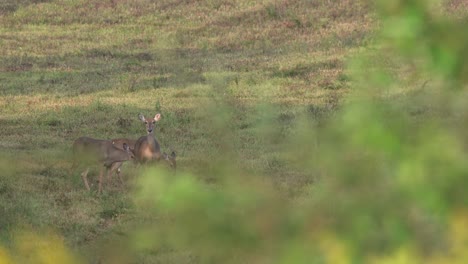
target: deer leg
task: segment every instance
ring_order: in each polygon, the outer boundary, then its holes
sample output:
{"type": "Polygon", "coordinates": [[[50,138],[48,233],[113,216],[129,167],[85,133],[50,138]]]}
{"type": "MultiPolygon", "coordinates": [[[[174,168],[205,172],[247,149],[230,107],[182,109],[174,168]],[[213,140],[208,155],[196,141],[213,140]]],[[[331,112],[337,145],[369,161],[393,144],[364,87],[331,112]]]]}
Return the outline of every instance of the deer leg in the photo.
{"type": "Polygon", "coordinates": [[[120,173],[120,171],[118,174],[121,184],[122,187],[126,186],[125,185],[125,183],[123,177],[120,173]]]}
{"type": "Polygon", "coordinates": [[[121,173],[121,168],[119,165],[119,169],[118,167],[116,173],[118,177],[120,180],[121,185],[123,188],[125,184],[123,178],[123,177],[121,173]]]}
{"type": "Polygon", "coordinates": [[[113,163],[110,168],[108,176],[109,179],[112,178],[112,177],[114,170],[120,179],[121,175],[120,174],[121,170],[122,162],[115,162],[117,163],[113,163]]]}
{"type": "Polygon", "coordinates": [[[101,167],[100,172],[99,178],[99,182],[98,193],[100,194],[102,191],[103,178],[103,169],[105,168],[101,167]]]}
{"type": "Polygon", "coordinates": [[[121,186],[123,189],[125,186],[125,182],[123,178],[123,175],[121,173],[121,168],[119,167],[117,171],[117,174],[120,180],[121,186]]]}
{"type": "MultiPolygon", "coordinates": [[[[108,174],[106,175],[107,179],[107,183],[111,183],[112,179],[112,175],[110,174],[108,174]]],[[[112,168],[111,166],[111,170],[112,172],[112,168]]]]}
{"type": "Polygon", "coordinates": [[[82,178],[84,183],[87,190],[90,191],[90,189],[87,178],[87,175],[89,171],[89,168],[87,168],[82,174],[81,172],[81,176],[82,178]]]}
{"type": "MultiPolygon", "coordinates": [[[[112,168],[107,167],[106,170],[107,175],[108,179],[110,178],[112,173],[113,173],[112,166],[110,167],[112,168]]],[[[109,183],[110,185],[110,182],[109,183]]]]}

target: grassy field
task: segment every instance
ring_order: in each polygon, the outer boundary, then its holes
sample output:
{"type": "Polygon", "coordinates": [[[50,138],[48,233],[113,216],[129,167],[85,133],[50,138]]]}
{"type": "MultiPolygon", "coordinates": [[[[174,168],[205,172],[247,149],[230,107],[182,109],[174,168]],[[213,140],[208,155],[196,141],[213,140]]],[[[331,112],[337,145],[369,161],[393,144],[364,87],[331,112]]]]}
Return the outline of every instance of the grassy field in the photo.
{"type": "MultiPolygon", "coordinates": [[[[135,206],[132,194],[138,177],[138,169],[130,164],[124,165],[123,173],[127,183],[123,190],[117,183],[107,188],[102,196],[86,192],[78,171],[71,171],[70,151],[73,141],[81,136],[107,139],[121,137],[136,138],[145,134],[144,126],[137,118],[139,112],[150,117],[158,112],[163,114],[155,135],[165,150],[173,149],[177,152],[179,173],[190,172],[204,182],[215,185],[218,180],[218,164],[230,159],[228,166],[261,175],[288,199],[297,199],[310,192],[317,175],[308,175],[287,161],[301,159],[282,152],[290,137],[297,120],[304,118],[317,122],[334,113],[350,90],[351,79],[346,70],[347,61],[371,43],[376,25],[371,5],[364,1],[283,1],[211,0],[207,1],[173,0],[152,1],[144,0],[125,1],[121,0],[7,0],[0,3],[0,173],[0,244],[13,248],[15,231],[22,229],[44,232],[51,230],[63,236],[66,245],[88,262],[111,259],[113,252],[132,252],[127,238],[132,228],[146,221],[159,221],[153,218],[145,219],[135,206]]],[[[190,253],[168,250],[126,254],[135,263],[192,263],[198,261],[190,253]]],[[[97,167],[89,174],[95,191],[97,167]]],[[[456,10],[465,3],[453,1],[451,7],[456,10]]]]}

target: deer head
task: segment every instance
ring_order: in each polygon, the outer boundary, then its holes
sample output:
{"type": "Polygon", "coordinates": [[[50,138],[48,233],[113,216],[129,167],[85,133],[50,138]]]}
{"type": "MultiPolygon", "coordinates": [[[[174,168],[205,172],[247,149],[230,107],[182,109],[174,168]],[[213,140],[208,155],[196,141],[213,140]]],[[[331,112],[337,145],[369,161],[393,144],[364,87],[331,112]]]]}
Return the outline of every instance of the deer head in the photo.
{"type": "Polygon", "coordinates": [[[154,118],[146,118],[140,113],[138,117],[144,123],[145,123],[147,133],[150,134],[151,134],[154,132],[155,124],[160,120],[161,116],[161,114],[159,113],[156,114],[154,118]]]}

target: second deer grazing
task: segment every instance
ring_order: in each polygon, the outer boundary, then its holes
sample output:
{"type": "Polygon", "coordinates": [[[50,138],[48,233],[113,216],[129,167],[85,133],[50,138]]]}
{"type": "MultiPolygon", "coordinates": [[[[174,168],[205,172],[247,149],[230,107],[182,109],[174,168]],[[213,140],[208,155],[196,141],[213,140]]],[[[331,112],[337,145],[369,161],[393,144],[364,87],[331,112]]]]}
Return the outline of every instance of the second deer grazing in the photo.
{"type": "MultiPolygon", "coordinates": [[[[120,149],[124,150],[124,146],[127,145],[133,153],[136,140],[125,138],[116,138],[118,139],[113,139],[111,140],[114,145],[115,146],[120,149]]],[[[121,167],[123,163],[124,162],[120,162],[114,166],[117,168],[115,170],[116,174],[120,180],[121,184],[124,185],[123,176],[122,178],[121,171],[121,167]]]]}
{"type": "Polygon", "coordinates": [[[106,169],[107,177],[125,161],[131,160],[134,158],[134,154],[130,149],[127,144],[123,144],[123,150],[115,146],[112,141],[95,139],[87,137],[80,137],[73,143],[74,163],[73,168],[79,165],[78,163],[86,165],[86,170],[81,174],[84,184],[88,191],[90,190],[89,184],[87,179],[87,175],[89,171],[89,166],[95,164],[101,166],[99,178],[99,186],[98,193],[102,193],[103,175],[103,170],[106,169]]]}

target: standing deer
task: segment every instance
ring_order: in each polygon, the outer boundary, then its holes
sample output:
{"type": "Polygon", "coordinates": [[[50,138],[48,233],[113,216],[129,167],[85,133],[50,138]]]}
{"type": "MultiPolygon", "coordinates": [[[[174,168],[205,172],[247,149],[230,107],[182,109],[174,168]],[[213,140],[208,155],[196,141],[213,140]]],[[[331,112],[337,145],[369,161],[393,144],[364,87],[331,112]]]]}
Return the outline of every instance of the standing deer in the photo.
{"type": "MultiPolygon", "coordinates": [[[[146,119],[140,112],[139,119],[144,123],[145,123],[147,135],[141,137],[137,140],[134,140],[126,138],[121,138],[113,139],[112,142],[117,148],[123,149],[123,145],[127,144],[134,153],[135,153],[136,161],[140,164],[146,163],[154,161],[159,161],[162,157],[175,172],[176,168],[176,153],[172,151],[171,155],[164,153],[161,154],[160,145],[154,137],[154,130],[156,122],[160,120],[161,116],[158,112],[153,119],[146,119]]],[[[121,173],[121,168],[122,162],[119,163],[115,165],[116,169],[116,173],[120,180],[123,186],[124,182],[121,173]]]]}
{"type": "Polygon", "coordinates": [[[123,149],[118,148],[111,142],[113,141],[95,139],[87,137],[80,137],[73,143],[74,163],[72,168],[76,167],[80,163],[85,163],[87,167],[85,171],[81,174],[82,179],[88,191],[90,190],[87,178],[87,175],[89,171],[89,166],[94,164],[101,165],[99,180],[99,186],[98,193],[102,193],[103,173],[103,169],[106,168],[107,177],[120,166],[122,162],[133,159],[135,154],[130,149],[127,144],[123,144],[123,149]]]}
{"type": "Polygon", "coordinates": [[[160,160],[162,156],[159,143],[157,141],[154,136],[154,130],[156,122],[160,120],[161,116],[158,112],[154,118],[146,118],[140,113],[138,117],[145,124],[146,128],[147,135],[141,137],[136,141],[134,150],[135,154],[136,161],[141,164],[160,160]]]}
{"type": "Polygon", "coordinates": [[[160,146],[154,135],[154,131],[156,123],[161,119],[161,114],[157,113],[154,118],[145,118],[140,112],[139,119],[145,124],[147,135],[141,137],[136,141],[134,150],[136,161],[141,164],[148,163],[156,161],[160,161],[162,157],[168,164],[169,164],[171,168],[176,169],[176,154],[173,150],[170,156],[165,153],[161,153],[160,146]]]}

